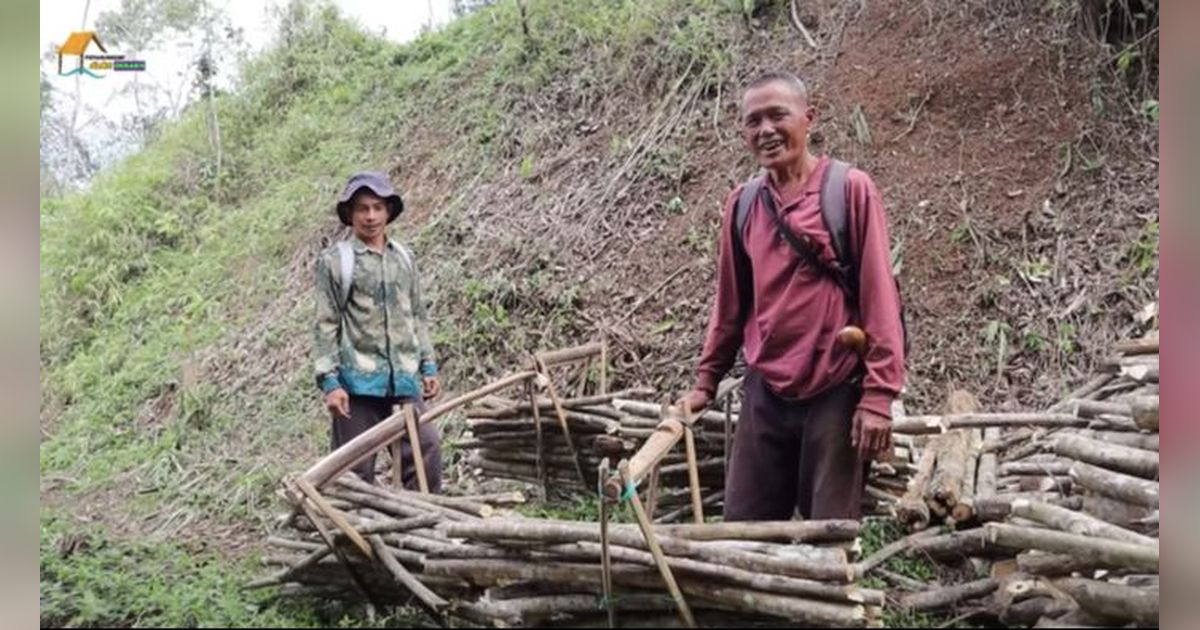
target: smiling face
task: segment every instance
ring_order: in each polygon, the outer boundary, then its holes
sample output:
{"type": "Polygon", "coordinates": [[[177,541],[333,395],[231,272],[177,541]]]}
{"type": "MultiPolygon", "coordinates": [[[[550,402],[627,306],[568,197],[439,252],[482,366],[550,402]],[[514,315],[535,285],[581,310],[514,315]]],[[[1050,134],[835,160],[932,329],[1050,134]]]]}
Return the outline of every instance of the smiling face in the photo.
{"type": "Polygon", "coordinates": [[[748,89],[743,96],[742,119],[743,139],[747,147],[755,156],[760,166],[769,169],[780,169],[803,162],[807,146],[807,134],[814,117],[814,111],[799,91],[782,80],[767,82],[748,89]]]}
{"type": "Polygon", "coordinates": [[[350,216],[352,229],[357,237],[366,243],[370,243],[381,239],[389,219],[389,204],[386,200],[377,196],[368,190],[362,189],[354,195],[351,201],[351,209],[350,216]]]}

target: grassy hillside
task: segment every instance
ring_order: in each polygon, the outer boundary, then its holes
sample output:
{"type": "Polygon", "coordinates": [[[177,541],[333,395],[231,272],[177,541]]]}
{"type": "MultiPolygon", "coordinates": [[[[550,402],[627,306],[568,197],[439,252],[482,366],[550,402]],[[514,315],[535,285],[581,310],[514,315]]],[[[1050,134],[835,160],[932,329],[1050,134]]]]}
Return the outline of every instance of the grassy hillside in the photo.
{"type": "Polygon", "coordinates": [[[265,593],[240,593],[235,586],[255,573],[259,539],[278,508],[274,493],[281,475],[303,468],[327,447],[327,426],[308,371],[311,259],[339,230],[331,200],[350,172],[368,167],[389,170],[411,209],[393,229],[414,248],[431,277],[427,286],[448,390],[465,390],[532,351],[605,333],[613,343],[616,385],[642,383],[668,390],[686,385],[699,345],[709,298],[719,200],[754,169],[740,148],[736,125],[737,87],[760,70],[784,66],[810,77],[821,113],[819,149],[849,157],[875,174],[888,200],[914,326],[913,395],[926,409],[950,381],[975,388],[987,405],[1050,399],[1072,382],[1072,366],[1130,326],[1130,316],[1154,295],[1157,264],[1156,131],[1137,98],[1115,84],[1105,52],[1075,29],[1069,5],[933,2],[929,11],[903,3],[813,3],[805,19],[823,46],[814,52],[789,28],[783,2],[758,2],[750,23],[733,0],[529,1],[524,17],[514,2],[502,2],[401,47],[360,32],[326,8],[296,4],[279,28],[281,45],[251,62],[235,92],[220,96],[221,173],[200,110],[187,113],[154,143],[98,179],[86,193],[42,201],[42,621],[78,624],[335,624],[346,611],[279,607],[265,593]]]}

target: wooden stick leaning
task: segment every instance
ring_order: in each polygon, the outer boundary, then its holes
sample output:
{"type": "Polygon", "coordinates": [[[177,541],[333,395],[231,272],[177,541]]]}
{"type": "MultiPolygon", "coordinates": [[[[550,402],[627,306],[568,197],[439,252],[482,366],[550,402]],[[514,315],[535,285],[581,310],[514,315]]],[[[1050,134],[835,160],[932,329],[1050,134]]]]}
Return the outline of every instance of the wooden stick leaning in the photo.
{"type": "MultiPolygon", "coordinates": [[[[393,414],[318,461],[300,476],[315,488],[319,488],[375,453],[390,441],[402,438],[406,430],[403,414],[393,414]]],[[[477,399],[536,376],[535,371],[524,371],[509,375],[492,383],[438,405],[424,413],[420,420],[422,424],[433,421],[448,412],[477,399]]]]}
{"type": "Polygon", "coordinates": [[[413,456],[419,491],[423,494],[430,494],[427,473],[420,443],[420,434],[413,408],[411,404],[405,404],[402,409],[405,420],[405,424],[409,439],[411,452],[413,456]]]}
{"type": "Polygon", "coordinates": [[[378,534],[372,534],[370,538],[370,543],[376,554],[387,569],[395,578],[397,582],[410,591],[423,605],[434,618],[440,620],[448,605],[447,601],[429,589],[398,562],[382,539],[378,534]]]}
{"type": "Polygon", "coordinates": [[[688,473],[691,496],[693,519],[698,524],[704,524],[703,503],[697,465],[695,440],[692,428],[689,426],[684,429],[685,444],[688,468],[688,473]]]}
{"type": "Polygon", "coordinates": [[[586,486],[587,482],[577,450],[571,436],[564,410],[552,379],[549,374],[546,363],[543,359],[535,355],[534,361],[538,374],[538,382],[545,387],[552,401],[564,436],[574,461],[576,471],[582,483],[586,486]]]}
{"type": "MultiPolygon", "coordinates": [[[[681,617],[687,627],[696,627],[696,623],[691,610],[683,596],[666,561],[665,557],[654,534],[652,525],[635,490],[629,498],[630,503],[643,536],[667,587],[678,608],[681,617]]],[[[632,486],[633,479],[629,474],[629,464],[627,460],[622,460],[618,465],[618,473],[625,484],[632,486]]]]}

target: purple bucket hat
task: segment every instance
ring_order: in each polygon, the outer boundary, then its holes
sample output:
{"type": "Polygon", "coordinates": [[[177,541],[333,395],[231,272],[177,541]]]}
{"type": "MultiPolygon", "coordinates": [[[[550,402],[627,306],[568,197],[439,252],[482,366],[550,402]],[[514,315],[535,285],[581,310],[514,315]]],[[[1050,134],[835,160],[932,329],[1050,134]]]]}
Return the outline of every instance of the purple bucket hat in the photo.
{"type": "Polygon", "coordinates": [[[396,192],[388,180],[387,176],[382,173],[373,171],[362,171],[351,176],[338,199],[336,210],[340,220],[345,225],[351,225],[350,216],[350,202],[354,195],[362,188],[366,188],[379,197],[388,201],[390,209],[388,223],[393,221],[404,211],[404,205],[400,195],[396,192]]]}

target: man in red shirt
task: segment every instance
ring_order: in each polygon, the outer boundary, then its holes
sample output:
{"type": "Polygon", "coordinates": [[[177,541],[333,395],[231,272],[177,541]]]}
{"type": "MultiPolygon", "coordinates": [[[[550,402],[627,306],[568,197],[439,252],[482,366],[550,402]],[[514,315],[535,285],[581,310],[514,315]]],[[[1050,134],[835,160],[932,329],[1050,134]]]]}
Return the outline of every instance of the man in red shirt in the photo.
{"type": "Polygon", "coordinates": [[[770,73],[752,83],[743,94],[741,117],[744,143],[767,173],[760,196],[755,197],[739,234],[735,214],[741,186],[726,198],[719,250],[716,294],[694,389],[677,402],[698,411],[712,401],[717,384],[734,363],[739,347],[743,348],[747,365],[743,401],[726,479],[724,519],[729,520],[788,520],[798,511],[802,518],[859,518],[869,459],[891,451],[891,404],[903,385],[905,373],[899,298],[891,270],[887,219],[880,194],[867,173],[851,168],[844,179],[849,254],[858,273],[855,295],[848,294],[823,265],[834,265],[838,258],[820,207],[823,177],[832,160],[809,153],[807,138],[815,114],[802,81],[789,73],[770,73]],[[762,197],[769,194],[784,225],[811,249],[812,259],[800,255],[778,227],[762,197]],[[868,337],[865,349],[857,351],[838,342],[838,331],[850,323],[861,327],[868,337]]]}

